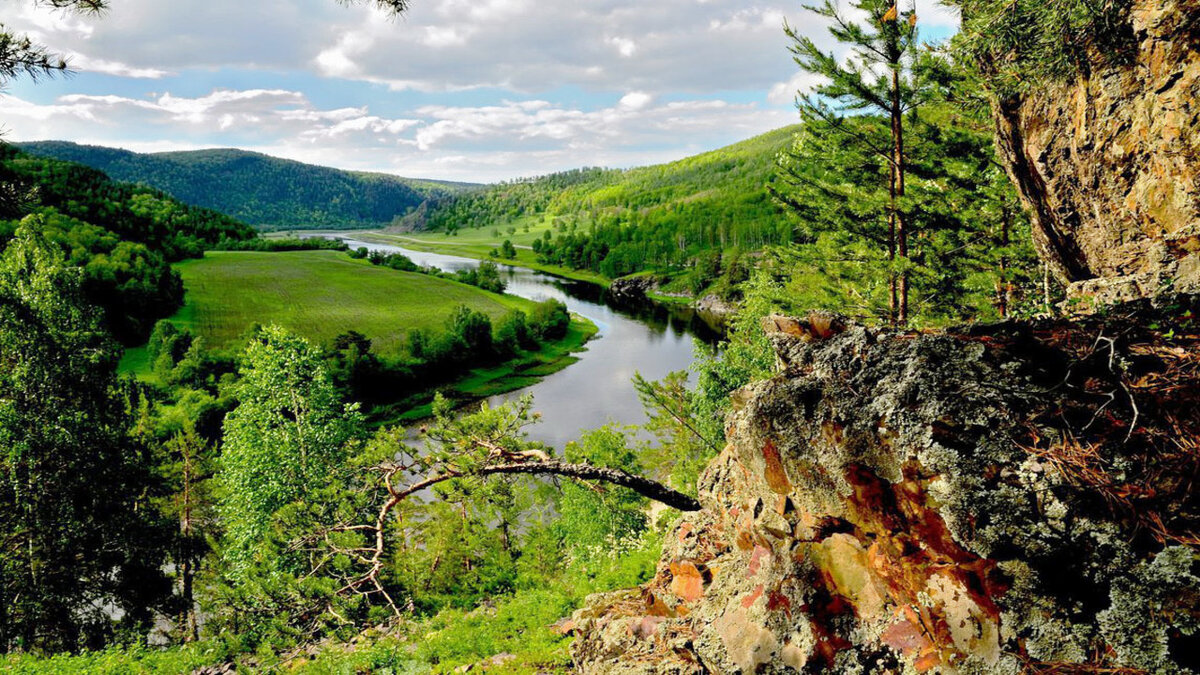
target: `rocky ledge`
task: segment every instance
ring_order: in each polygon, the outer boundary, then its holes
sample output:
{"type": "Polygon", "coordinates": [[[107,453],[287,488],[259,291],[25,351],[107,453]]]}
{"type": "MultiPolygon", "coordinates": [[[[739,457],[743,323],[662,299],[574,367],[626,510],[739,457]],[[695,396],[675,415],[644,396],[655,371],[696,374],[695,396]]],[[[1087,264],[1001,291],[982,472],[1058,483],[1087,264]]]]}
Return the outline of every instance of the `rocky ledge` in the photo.
{"type": "Polygon", "coordinates": [[[1126,0],[1110,4],[1125,8],[1127,44],[1116,58],[1093,60],[1092,66],[1070,81],[1038,87],[1027,94],[1000,100],[995,108],[999,146],[1008,169],[1032,217],[1034,238],[1042,256],[1066,283],[1073,298],[1100,304],[1154,295],[1170,284],[1175,292],[1200,292],[1200,104],[1200,0],[1126,0]]]}
{"type": "Polygon", "coordinates": [[[703,473],[698,490],[704,510],[682,516],[669,533],[655,579],[640,588],[593,596],[574,617],[573,657],[582,673],[775,673],[779,672],[1148,673],[1200,672],[1200,556],[1200,504],[1193,486],[1200,467],[1200,295],[1136,302],[1078,322],[1009,323],[933,333],[897,333],[867,329],[821,313],[801,320],[772,317],[768,326],[780,360],[781,374],[738,393],[727,426],[728,445],[703,473]]]}

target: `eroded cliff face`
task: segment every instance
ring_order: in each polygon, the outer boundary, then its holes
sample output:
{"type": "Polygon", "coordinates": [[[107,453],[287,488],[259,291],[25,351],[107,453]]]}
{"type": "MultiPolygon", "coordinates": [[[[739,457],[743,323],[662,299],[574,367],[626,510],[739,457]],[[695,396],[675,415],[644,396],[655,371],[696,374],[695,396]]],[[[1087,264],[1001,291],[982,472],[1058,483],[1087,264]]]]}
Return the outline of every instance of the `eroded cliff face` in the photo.
{"type": "Polygon", "coordinates": [[[1104,302],[1150,296],[1174,281],[1174,291],[1200,292],[1200,104],[1200,0],[1130,0],[1130,52],[1069,82],[1042,86],[1027,95],[1001,101],[996,109],[1000,150],[1033,220],[1035,240],[1042,256],[1071,287],[1072,296],[1104,302]]]}
{"type": "Polygon", "coordinates": [[[821,314],[802,320],[773,318],[769,327],[784,369],[778,376],[738,393],[727,431],[729,444],[700,479],[701,512],[683,515],[669,534],[656,578],[641,588],[595,596],[576,614],[573,656],[583,673],[971,672],[1200,672],[1200,557],[1200,501],[1192,488],[1200,467],[1200,302],[1196,296],[1136,303],[1078,323],[1004,324],[931,334],[887,333],[854,326],[821,314]]]}

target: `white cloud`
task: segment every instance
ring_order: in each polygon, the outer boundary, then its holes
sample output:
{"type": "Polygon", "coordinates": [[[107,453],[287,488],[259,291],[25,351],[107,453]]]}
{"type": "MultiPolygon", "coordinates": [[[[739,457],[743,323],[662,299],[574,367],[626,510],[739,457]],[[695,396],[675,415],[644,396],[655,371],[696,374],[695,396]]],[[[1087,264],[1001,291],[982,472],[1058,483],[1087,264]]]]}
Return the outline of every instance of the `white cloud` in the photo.
{"type": "MultiPolygon", "coordinates": [[[[143,149],[239,146],[317,163],[468,180],[496,179],[587,165],[625,166],[677,158],[796,121],[791,102],[797,90],[809,90],[818,80],[797,72],[781,28],[785,19],[826,49],[835,49],[824,26],[792,0],[586,0],[420,0],[403,16],[394,20],[365,3],[347,8],[331,0],[121,0],[102,18],[81,17],[20,0],[20,10],[6,24],[72,55],[77,70],[124,78],[123,86],[104,89],[88,79],[87,93],[48,98],[21,90],[21,97],[0,96],[0,113],[11,139],[60,138],[143,149]],[[154,79],[151,95],[134,79],[154,79]],[[254,88],[256,74],[275,85],[254,88]]],[[[922,24],[941,31],[956,25],[957,17],[937,0],[915,0],[922,24]]]]}
{"type": "Polygon", "coordinates": [[[634,41],[626,38],[615,37],[609,39],[609,43],[613,46],[622,57],[631,57],[637,52],[637,46],[634,41]]]}
{"type": "Polygon", "coordinates": [[[788,81],[777,83],[772,86],[767,95],[768,102],[777,105],[783,105],[792,104],[798,94],[805,94],[810,92],[817,86],[825,81],[823,77],[810,73],[797,71],[788,81]]]}
{"type": "Polygon", "coordinates": [[[70,68],[75,71],[84,72],[93,72],[122,77],[141,79],[158,79],[171,75],[169,71],[153,68],[135,67],[120,62],[97,58],[78,53],[66,53],[70,68]]]}
{"type": "Polygon", "coordinates": [[[645,92],[635,91],[627,94],[620,99],[618,107],[629,110],[639,110],[643,108],[652,101],[653,96],[645,92]]]}
{"type": "Polygon", "coordinates": [[[422,106],[399,118],[372,114],[368,107],[320,109],[298,92],[283,90],[218,90],[195,98],[166,93],[145,100],[119,96],[67,95],[50,105],[37,105],[13,96],[0,95],[0,117],[8,121],[13,141],[57,138],[143,150],[187,149],[226,144],[200,142],[230,131],[239,134],[238,146],[298,160],[362,170],[378,170],[406,175],[482,181],[503,179],[589,165],[630,166],[675,159],[742,139],[792,121],[789,112],[717,100],[656,102],[644,92],[630,92],[612,106],[589,111],[540,99],[509,101],[487,106],[422,106]],[[122,137],[131,127],[157,129],[164,142],[122,137]],[[662,138],[683,139],[675,149],[660,147],[662,138]]]}

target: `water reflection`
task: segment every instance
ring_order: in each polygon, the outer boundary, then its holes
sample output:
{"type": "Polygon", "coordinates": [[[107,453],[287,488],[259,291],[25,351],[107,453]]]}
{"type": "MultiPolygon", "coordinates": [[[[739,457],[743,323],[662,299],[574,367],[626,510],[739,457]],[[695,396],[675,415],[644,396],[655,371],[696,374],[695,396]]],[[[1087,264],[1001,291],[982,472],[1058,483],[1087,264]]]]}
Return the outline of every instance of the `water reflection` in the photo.
{"type": "MultiPolygon", "coordinates": [[[[570,311],[592,320],[601,331],[578,356],[579,362],[547,377],[531,387],[488,399],[493,405],[531,392],[535,398],[535,409],[543,414],[543,422],[531,428],[531,437],[560,448],[583,431],[611,422],[628,425],[646,421],[631,380],[636,372],[650,379],[659,379],[671,372],[688,369],[694,359],[693,340],[697,338],[711,343],[719,334],[690,309],[674,310],[659,306],[627,306],[607,300],[603,288],[594,284],[564,279],[520,267],[500,266],[510,294],[534,300],[554,298],[564,302],[570,311]]],[[[343,238],[350,247],[404,254],[419,265],[452,271],[478,266],[478,261],[462,257],[409,250],[398,246],[372,243],[343,238]]]]}

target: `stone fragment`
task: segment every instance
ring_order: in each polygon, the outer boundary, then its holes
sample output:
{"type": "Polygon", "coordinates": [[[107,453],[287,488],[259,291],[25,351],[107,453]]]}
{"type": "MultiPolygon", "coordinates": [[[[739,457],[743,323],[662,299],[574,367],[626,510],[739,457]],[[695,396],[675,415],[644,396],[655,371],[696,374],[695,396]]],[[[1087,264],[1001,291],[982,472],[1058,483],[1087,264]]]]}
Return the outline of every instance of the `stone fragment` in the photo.
{"type": "Polygon", "coordinates": [[[719,636],[731,662],[743,673],[754,673],[760,665],[768,663],[778,655],[779,643],[773,632],[752,619],[745,609],[739,607],[728,610],[714,622],[713,627],[719,636]]]}
{"type": "Polygon", "coordinates": [[[768,439],[764,444],[762,452],[765,463],[765,477],[768,485],[776,494],[786,495],[792,491],[792,484],[789,480],[778,450],[773,442],[768,439]]]}
{"type": "Polygon", "coordinates": [[[670,585],[670,592],[685,602],[695,602],[704,596],[705,577],[708,571],[690,561],[680,561],[669,564],[669,568],[672,578],[670,585]]]}

